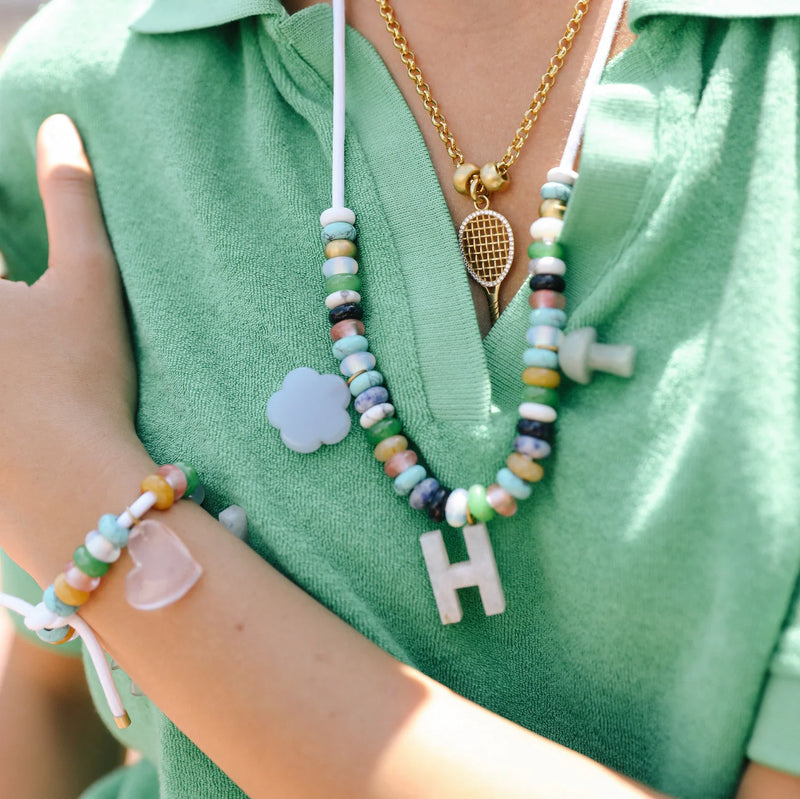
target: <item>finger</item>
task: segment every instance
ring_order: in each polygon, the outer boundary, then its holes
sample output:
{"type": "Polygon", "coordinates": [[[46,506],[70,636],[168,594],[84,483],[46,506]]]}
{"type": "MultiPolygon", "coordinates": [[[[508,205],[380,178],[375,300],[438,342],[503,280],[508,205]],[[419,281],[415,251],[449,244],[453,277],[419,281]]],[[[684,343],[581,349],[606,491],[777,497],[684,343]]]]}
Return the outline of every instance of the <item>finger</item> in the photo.
{"type": "Polygon", "coordinates": [[[49,266],[55,277],[65,277],[71,284],[84,283],[87,278],[93,281],[103,278],[105,273],[112,273],[116,278],[116,266],[106,231],[95,185],[94,176],[77,129],[66,115],[57,115],[47,118],[40,128],[37,140],[37,171],[39,187],[44,207],[49,243],[49,266]]]}

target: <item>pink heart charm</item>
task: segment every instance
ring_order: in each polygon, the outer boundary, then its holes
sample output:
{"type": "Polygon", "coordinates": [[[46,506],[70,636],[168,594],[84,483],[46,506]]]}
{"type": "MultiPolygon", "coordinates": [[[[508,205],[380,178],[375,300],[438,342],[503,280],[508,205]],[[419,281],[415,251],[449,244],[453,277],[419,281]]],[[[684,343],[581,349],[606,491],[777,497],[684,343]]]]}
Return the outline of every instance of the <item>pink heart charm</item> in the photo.
{"type": "Polygon", "coordinates": [[[142,610],[151,610],[166,607],[183,597],[197,581],[202,573],[202,567],[196,562],[187,548],[174,532],[161,523],[151,520],[145,520],[135,527],[129,540],[128,549],[136,566],[127,575],[125,594],[127,601],[132,607],[142,610]]]}

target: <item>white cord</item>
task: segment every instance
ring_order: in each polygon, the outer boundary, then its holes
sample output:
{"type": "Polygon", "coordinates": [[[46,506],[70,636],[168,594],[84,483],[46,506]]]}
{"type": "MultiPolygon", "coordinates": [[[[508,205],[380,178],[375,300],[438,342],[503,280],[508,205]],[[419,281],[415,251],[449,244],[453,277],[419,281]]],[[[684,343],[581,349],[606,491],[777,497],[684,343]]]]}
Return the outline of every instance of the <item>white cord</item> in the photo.
{"type": "Polygon", "coordinates": [[[567,140],[564,152],[560,164],[560,169],[565,170],[573,169],[582,138],[587,117],[589,104],[595,89],[599,84],[602,73],[607,61],[625,4],[625,0],[613,0],[591,67],[586,79],[583,90],[567,140]]]}
{"type": "Polygon", "coordinates": [[[333,0],[333,70],[334,74],[333,89],[333,129],[332,152],[332,209],[344,209],[344,152],[345,128],[345,0],[333,0]]]}

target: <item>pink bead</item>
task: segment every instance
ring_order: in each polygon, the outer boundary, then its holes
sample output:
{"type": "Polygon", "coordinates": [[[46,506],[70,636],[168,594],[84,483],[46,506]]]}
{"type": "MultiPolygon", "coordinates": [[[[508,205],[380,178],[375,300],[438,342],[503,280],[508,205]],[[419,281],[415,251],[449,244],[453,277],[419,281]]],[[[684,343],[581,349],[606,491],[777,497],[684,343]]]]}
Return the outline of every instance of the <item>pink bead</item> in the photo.
{"type": "Polygon", "coordinates": [[[101,578],[97,577],[91,577],[85,574],[75,565],[73,561],[69,561],[63,568],[63,573],[65,578],[65,582],[71,587],[79,591],[91,592],[100,584],[101,578]]]}
{"type": "Polygon", "coordinates": [[[187,489],[187,480],[183,471],[179,468],[171,464],[168,464],[160,467],[157,471],[157,475],[161,476],[173,488],[174,494],[174,499],[177,500],[183,497],[187,489]]]}
{"type": "Polygon", "coordinates": [[[412,450],[407,449],[393,455],[384,465],[384,470],[387,475],[393,479],[406,470],[417,463],[418,458],[416,453],[412,450]]]}
{"type": "Polygon", "coordinates": [[[341,338],[353,335],[363,335],[365,331],[365,327],[360,320],[352,319],[344,319],[333,325],[330,332],[331,338],[334,342],[341,338]]]}
{"type": "Polygon", "coordinates": [[[543,289],[531,293],[529,300],[529,304],[533,309],[542,308],[554,308],[563,310],[566,305],[566,300],[563,294],[556,291],[543,289]]]}
{"type": "Polygon", "coordinates": [[[517,510],[517,504],[515,498],[498,484],[494,483],[487,487],[486,492],[487,501],[491,508],[501,515],[508,517],[514,515],[517,510]]]}

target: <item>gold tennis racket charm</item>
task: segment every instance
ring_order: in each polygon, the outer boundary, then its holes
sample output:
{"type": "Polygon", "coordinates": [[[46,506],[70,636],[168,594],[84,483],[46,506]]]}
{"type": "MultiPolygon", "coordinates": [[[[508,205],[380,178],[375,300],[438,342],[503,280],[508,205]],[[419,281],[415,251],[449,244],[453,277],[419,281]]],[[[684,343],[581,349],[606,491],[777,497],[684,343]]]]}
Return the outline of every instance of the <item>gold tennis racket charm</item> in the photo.
{"type": "Polygon", "coordinates": [[[495,211],[486,209],[474,211],[463,220],[458,233],[459,244],[466,269],[472,278],[486,290],[488,296],[492,321],[496,322],[499,316],[499,293],[500,285],[510,270],[514,256],[514,240],[511,225],[505,217],[495,211]]]}

